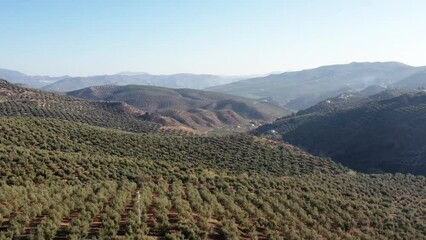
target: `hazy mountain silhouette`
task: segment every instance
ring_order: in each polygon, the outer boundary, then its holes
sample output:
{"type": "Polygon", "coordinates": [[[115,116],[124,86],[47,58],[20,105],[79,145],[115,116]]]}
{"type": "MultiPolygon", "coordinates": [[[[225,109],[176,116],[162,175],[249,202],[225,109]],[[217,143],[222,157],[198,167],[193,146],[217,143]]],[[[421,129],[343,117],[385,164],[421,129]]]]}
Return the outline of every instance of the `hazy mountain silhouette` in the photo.
{"type": "Polygon", "coordinates": [[[124,72],[117,75],[104,75],[85,77],[76,77],[66,78],[46,86],[42,89],[63,92],[72,91],[88,87],[112,84],[117,85],[129,85],[131,84],[156,86],[174,88],[183,88],[202,89],[208,87],[233,82],[242,78],[226,77],[204,74],[199,75],[195,74],[189,74],[185,73],[169,75],[153,75],[146,73],[140,73],[124,72]]]}
{"type": "Polygon", "coordinates": [[[426,70],[424,70],[415,73],[404,79],[403,79],[395,84],[395,87],[401,88],[412,89],[422,88],[426,87],[426,70]]]}
{"type": "Polygon", "coordinates": [[[32,87],[36,88],[40,88],[47,85],[55,82],[62,79],[70,77],[68,76],[56,77],[44,76],[32,76],[16,71],[5,69],[0,69],[0,79],[6,79],[11,82],[14,83],[18,83],[32,87]]]}
{"type": "Polygon", "coordinates": [[[424,69],[424,67],[413,67],[397,62],[380,62],[368,63],[370,62],[358,63],[353,62],[349,64],[333,65],[293,72],[287,72],[279,74],[275,74],[264,77],[243,80],[220,86],[208,88],[208,90],[228,93],[253,98],[262,98],[277,102],[281,105],[289,107],[298,110],[306,108],[326,99],[345,92],[349,90],[360,90],[373,85],[388,86],[424,69]]]}

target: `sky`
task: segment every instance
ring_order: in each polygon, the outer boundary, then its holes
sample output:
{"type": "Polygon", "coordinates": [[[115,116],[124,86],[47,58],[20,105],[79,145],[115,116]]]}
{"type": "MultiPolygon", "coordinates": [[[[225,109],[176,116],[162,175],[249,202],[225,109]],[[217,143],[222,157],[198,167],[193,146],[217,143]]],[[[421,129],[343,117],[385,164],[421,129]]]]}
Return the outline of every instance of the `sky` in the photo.
{"type": "Polygon", "coordinates": [[[113,74],[123,71],[148,72],[153,74],[192,73],[204,73],[224,75],[238,75],[261,74],[277,71],[291,71],[333,64],[369,61],[398,61],[415,66],[426,65],[426,1],[422,0],[290,0],[153,0],[149,1],[139,0],[0,0],[0,68],[16,70],[29,74],[57,76],[63,75],[80,76],[103,74],[113,74]]]}

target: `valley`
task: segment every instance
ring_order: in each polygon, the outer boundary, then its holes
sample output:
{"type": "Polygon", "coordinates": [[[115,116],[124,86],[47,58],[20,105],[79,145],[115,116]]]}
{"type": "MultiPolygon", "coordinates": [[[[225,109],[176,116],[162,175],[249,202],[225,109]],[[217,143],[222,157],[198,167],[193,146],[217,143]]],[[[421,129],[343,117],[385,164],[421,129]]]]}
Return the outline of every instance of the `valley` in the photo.
{"type": "Polygon", "coordinates": [[[109,85],[110,86],[92,87],[70,92],[67,95],[80,98],[106,101],[123,102],[149,113],[150,119],[161,118],[165,125],[180,126],[189,127],[193,129],[209,129],[226,126],[248,125],[251,122],[257,122],[262,123],[272,121],[279,117],[290,113],[291,110],[280,107],[274,104],[258,100],[235,96],[227,94],[190,89],[174,89],[157,87],[134,85],[121,86],[109,85]]]}
{"type": "Polygon", "coordinates": [[[241,0],[200,1],[188,0],[105,0],[101,1],[9,0],[0,1],[1,54],[0,63],[0,240],[426,240],[426,30],[426,1],[359,0],[355,1],[241,0]]]}
{"type": "MultiPolygon", "coordinates": [[[[263,98],[256,99],[203,90],[137,85],[112,85],[94,86],[64,93],[54,93],[0,80],[0,239],[264,239],[426,239],[426,190],[424,141],[426,94],[420,87],[397,88],[374,85],[359,90],[347,89],[297,112],[290,108],[263,98]]],[[[416,76],[402,82],[418,84],[416,76]]]]}

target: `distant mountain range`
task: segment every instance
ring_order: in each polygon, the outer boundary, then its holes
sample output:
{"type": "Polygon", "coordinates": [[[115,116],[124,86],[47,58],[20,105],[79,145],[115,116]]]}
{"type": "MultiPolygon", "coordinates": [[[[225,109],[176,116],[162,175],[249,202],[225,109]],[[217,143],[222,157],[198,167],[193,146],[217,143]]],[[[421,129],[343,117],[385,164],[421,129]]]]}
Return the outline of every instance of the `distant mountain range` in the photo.
{"type": "Polygon", "coordinates": [[[326,99],[352,91],[359,91],[374,86],[384,88],[404,88],[413,90],[426,85],[426,67],[414,67],[398,62],[355,62],[348,64],[332,65],[299,71],[274,74],[263,76],[223,76],[204,74],[194,74],[184,73],[168,75],[154,75],[143,72],[123,72],[113,75],[102,75],[83,77],[77,77],[63,76],[59,77],[39,76],[29,76],[19,72],[4,69],[0,69],[0,77],[15,83],[19,83],[28,86],[56,92],[67,92],[94,86],[111,85],[146,85],[173,88],[187,88],[219,92],[272,102],[281,106],[298,111],[314,105],[326,99]]]}
{"type": "Polygon", "coordinates": [[[346,166],[360,171],[377,173],[384,172],[398,172],[420,174],[426,174],[426,128],[426,92],[422,90],[408,93],[400,90],[388,90],[365,98],[362,93],[357,93],[335,97],[300,112],[293,116],[288,116],[277,120],[273,123],[264,125],[254,131],[253,134],[268,136],[275,139],[279,139],[303,148],[313,154],[330,157],[334,160],[342,163],[346,166]]]}
{"type": "Polygon", "coordinates": [[[212,86],[229,83],[233,81],[239,80],[242,78],[226,77],[214,75],[200,74],[202,75],[192,74],[185,74],[187,73],[168,75],[153,75],[145,73],[132,73],[126,72],[120,74],[130,74],[128,75],[104,75],[85,77],[72,77],[63,79],[43,87],[44,90],[63,92],[71,91],[93,86],[110,85],[110,84],[119,85],[128,85],[132,84],[141,85],[147,85],[174,88],[182,88],[203,89],[212,86]]]}
{"type": "Polygon", "coordinates": [[[376,85],[384,87],[401,87],[413,89],[426,84],[425,71],[426,67],[414,67],[396,62],[380,62],[368,63],[370,62],[358,63],[353,63],[348,64],[325,66],[313,69],[269,75],[270,76],[241,80],[229,84],[208,88],[208,90],[221,92],[258,99],[266,99],[296,110],[304,109],[314,105],[319,102],[331,97],[344,93],[350,90],[358,91],[371,86],[376,85]]]}
{"type": "Polygon", "coordinates": [[[5,69],[0,69],[0,79],[6,79],[11,82],[13,83],[17,83],[35,88],[40,88],[53,83],[59,80],[69,78],[69,76],[56,77],[44,76],[35,76],[27,75],[23,73],[17,71],[5,69]]]}
{"type": "Polygon", "coordinates": [[[68,92],[67,95],[80,98],[96,100],[113,101],[124,102],[139,109],[150,113],[150,120],[157,118],[161,118],[162,124],[167,125],[177,126],[181,125],[195,129],[228,126],[236,126],[240,124],[247,124],[251,121],[262,121],[260,122],[272,121],[279,117],[290,113],[289,110],[267,102],[222,93],[210,92],[192,89],[175,89],[151,86],[131,85],[122,86],[110,85],[93,87],[68,92]]]}
{"type": "Polygon", "coordinates": [[[4,69],[0,69],[0,78],[5,79],[13,83],[17,83],[36,88],[41,88],[45,90],[60,92],[65,92],[72,91],[88,87],[114,84],[117,85],[127,85],[131,84],[159,86],[173,88],[183,88],[202,89],[213,86],[225,84],[245,78],[244,76],[223,76],[204,74],[194,74],[184,73],[168,75],[154,75],[142,72],[123,72],[113,75],[102,75],[83,77],[77,77],[63,76],[59,77],[39,76],[32,76],[24,74],[20,72],[4,69]]]}

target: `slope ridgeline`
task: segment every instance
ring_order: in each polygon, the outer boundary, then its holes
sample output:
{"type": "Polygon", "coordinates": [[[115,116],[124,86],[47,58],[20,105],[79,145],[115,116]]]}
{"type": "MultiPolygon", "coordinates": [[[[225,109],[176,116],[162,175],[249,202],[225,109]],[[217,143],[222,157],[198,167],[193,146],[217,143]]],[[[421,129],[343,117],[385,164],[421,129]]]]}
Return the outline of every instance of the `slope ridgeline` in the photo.
{"type": "Polygon", "coordinates": [[[378,94],[366,99],[329,99],[294,116],[281,118],[271,124],[265,125],[255,130],[254,134],[267,136],[280,139],[300,147],[316,155],[327,156],[353,169],[369,172],[400,172],[426,175],[426,125],[426,93],[422,91],[403,94],[397,91],[393,90],[378,94]]]}
{"type": "Polygon", "coordinates": [[[289,111],[276,105],[267,102],[221,93],[210,92],[191,89],[174,89],[159,87],[132,85],[123,86],[107,85],[108,86],[91,87],[67,93],[70,96],[88,99],[123,102],[147,112],[156,114],[162,116],[166,125],[182,125],[194,128],[207,128],[223,126],[235,126],[241,124],[246,124],[251,121],[259,121],[261,122],[272,121],[279,117],[289,113],[289,111]]]}

